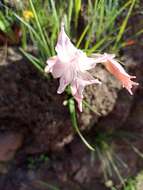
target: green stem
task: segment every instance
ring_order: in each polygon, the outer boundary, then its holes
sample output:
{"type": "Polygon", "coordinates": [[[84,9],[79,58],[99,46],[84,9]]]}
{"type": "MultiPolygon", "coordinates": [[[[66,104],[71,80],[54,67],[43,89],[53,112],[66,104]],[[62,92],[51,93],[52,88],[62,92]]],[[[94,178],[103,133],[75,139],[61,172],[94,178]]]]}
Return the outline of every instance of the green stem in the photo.
{"type": "Polygon", "coordinates": [[[95,150],[86,140],[81,133],[78,127],[76,115],[75,106],[74,100],[71,98],[70,100],[69,98],[68,104],[69,102],[68,106],[69,104],[69,109],[72,122],[74,128],[77,133],[83,142],[91,151],[95,151],[95,150]]]}

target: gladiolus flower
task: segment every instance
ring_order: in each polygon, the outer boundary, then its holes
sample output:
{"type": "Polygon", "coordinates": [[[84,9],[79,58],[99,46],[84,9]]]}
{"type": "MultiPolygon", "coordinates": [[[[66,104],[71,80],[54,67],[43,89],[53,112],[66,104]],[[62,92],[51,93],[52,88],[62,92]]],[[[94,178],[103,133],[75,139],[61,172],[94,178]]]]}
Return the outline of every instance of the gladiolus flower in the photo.
{"type": "Polygon", "coordinates": [[[61,94],[70,83],[71,87],[71,91],[74,98],[77,101],[79,110],[82,111],[82,107],[83,91],[85,87],[85,86],[96,83],[96,84],[100,84],[101,82],[97,79],[93,78],[91,74],[87,71],[95,67],[97,63],[102,63],[108,71],[116,77],[129,92],[131,95],[132,93],[131,89],[133,85],[138,85],[138,83],[132,81],[131,79],[136,78],[135,76],[130,76],[118,62],[115,58],[115,55],[109,54],[93,54],[93,57],[87,57],[85,53],[75,47],[71,42],[69,38],[65,33],[63,24],[62,24],[60,33],[58,39],[57,44],[55,49],[57,53],[57,55],[52,57],[47,60],[47,65],[45,68],[45,72],[50,72],[53,76],[55,78],[60,78],[60,82],[59,87],[57,91],[57,93],[61,94]]]}
{"type": "Polygon", "coordinates": [[[48,64],[45,68],[45,72],[51,72],[54,78],[60,78],[60,84],[57,93],[61,94],[70,83],[71,87],[71,90],[72,94],[76,101],[77,101],[79,110],[82,111],[82,107],[83,91],[86,85],[94,84],[95,83],[100,84],[100,81],[99,81],[91,76],[92,75],[86,71],[96,66],[95,65],[95,60],[92,58],[87,57],[85,53],[75,47],[71,42],[64,30],[64,26],[62,25],[61,27],[61,31],[59,35],[57,44],[55,49],[57,53],[57,56],[55,56],[47,60],[47,64],[48,64]]]}

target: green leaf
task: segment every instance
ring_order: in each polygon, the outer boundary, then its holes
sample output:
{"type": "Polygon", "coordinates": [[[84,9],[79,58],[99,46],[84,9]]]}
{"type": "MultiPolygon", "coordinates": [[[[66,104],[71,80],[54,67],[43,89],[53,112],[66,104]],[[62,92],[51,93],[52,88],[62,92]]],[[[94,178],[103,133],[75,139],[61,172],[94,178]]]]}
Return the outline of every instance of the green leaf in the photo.
{"type": "Polygon", "coordinates": [[[44,73],[44,69],[41,65],[40,61],[36,58],[30,54],[26,52],[22,49],[20,47],[20,50],[29,61],[41,72],[44,73]]]}

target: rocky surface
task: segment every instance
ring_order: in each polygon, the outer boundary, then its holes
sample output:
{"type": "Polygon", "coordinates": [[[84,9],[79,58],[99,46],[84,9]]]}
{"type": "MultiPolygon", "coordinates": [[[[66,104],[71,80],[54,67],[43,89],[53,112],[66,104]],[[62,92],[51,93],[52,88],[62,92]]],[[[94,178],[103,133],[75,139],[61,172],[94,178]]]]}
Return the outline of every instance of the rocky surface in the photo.
{"type": "MultiPolygon", "coordinates": [[[[16,62],[9,56],[5,63],[0,66],[0,88],[0,134],[4,135],[0,138],[9,141],[10,149],[15,146],[14,153],[6,160],[10,160],[15,154],[15,159],[11,161],[8,165],[2,164],[0,166],[1,173],[0,180],[0,188],[4,190],[9,190],[12,186],[17,190],[34,190],[49,189],[53,186],[63,190],[71,189],[84,190],[94,189],[96,188],[102,190],[106,189],[104,183],[108,184],[113,183],[120,184],[120,181],[115,171],[113,176],[108,181],[104,181],[102,163],[97,152],[93,156],[88,150],[78,137],[74,133],[71,124],[70,118],[67,107],[63,106],[63,102],[67,99],[66,94],[60,95],[55,94],[58,86],[58,81],[46,78],[41,74],[31,65],[25,60],[18,57],[16,62]],[[4,134],[12,134],[10,133],[21,135],[21,140],[17,140],[11,141],[11,137],[5,138],[4,134]],[[48,156],[48,162],[43,159],[39,158],[45,151],[48,156]],[[17,152],[17,150],[21,145],[23,141],[23,147],[17,152]]],[[[128,164],[128,168],[124,168],[122,164],[117,164],[120,171],[123,176],[133,175],[137,173],[139,169],[143,166],[143,163],[136,150],[141,151],[143,144],[141,137],[133,137],[137,133],[141,134],[143,130],[142,115],[142,70],[140,69],[143,60],[135,58],[128,60],[126,67],[130,73],[137,75],[137,80],[141,85],[135,90],[135,96],[130,96],[126,90],[121,88],[120,84],[103,68],[99,66],[94,70],[95,75],[101,80],[103,84],[99,86],[86,87],[85,98],[95,112],[91,112],[86,106],[82,114],[78,113],[79,126],[85,131],[84,136],[93,144],[100,146],[107,143],[106,147],[115,152],[124,162],[128,164]],[[136,149],[129,145],[134,145],[136,149]]],[[[113,158],[115,154],[113,151],[113,158]]]]}

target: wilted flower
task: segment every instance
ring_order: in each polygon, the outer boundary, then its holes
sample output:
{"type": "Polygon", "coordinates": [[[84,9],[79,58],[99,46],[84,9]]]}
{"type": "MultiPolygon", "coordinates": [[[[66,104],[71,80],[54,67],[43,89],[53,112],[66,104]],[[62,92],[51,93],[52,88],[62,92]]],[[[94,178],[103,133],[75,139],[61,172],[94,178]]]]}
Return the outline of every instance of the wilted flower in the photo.
{"type": "Polygon", "coordinates": [[[103,55],[99,54],[94,54],[93,57],[98,58],[98,61],[100,58],[100,62],[104,64],[105,68],[112,74],[121,82],[123,87],[127,89],[131,95],[133,94],[131,90],[133,85],[137,85],[139,84],[135,82],[130,79],[136,78],[136,76],[132,76],[127,73],[124,69],[118,62],[115,58],[115,55],[114,54],[110,54],[104,53],[103,55]]]}
{"type": "Polygon", "coordinates": [[[61,94],[70,83],[71,87],[71,90],[72,94],[76,101],[77,101],[79,110],[82,111],[82,107],[83,91],[86,85],[94,84],[95,83],[100,84],[101,82],[97,79],[93,78],[91,74],[86,71],[95,67],[97,63],[102,63],[108,71],[114,75],[117,79],[121,81],[122,85],[132,94],[132,93],[131,89],[133,85],[137,85],[139,84],[134,82],[130,79],[137,77],[128,75],[120,64],[114,59],[115,55],[109,54],[94,54],[93,57],[87,57],[85,53],[78,49],[73,45],[68,37],[65,32],[63,24],[62,24],[60,33],[59,35],[57,44],[55,49],[57,53],[57,55],[48,59],[47,61],[47,65],[45,68],[45,72],[51,72],[54,78],[60,78],[60,84],[57,93],[61,94]]]}

